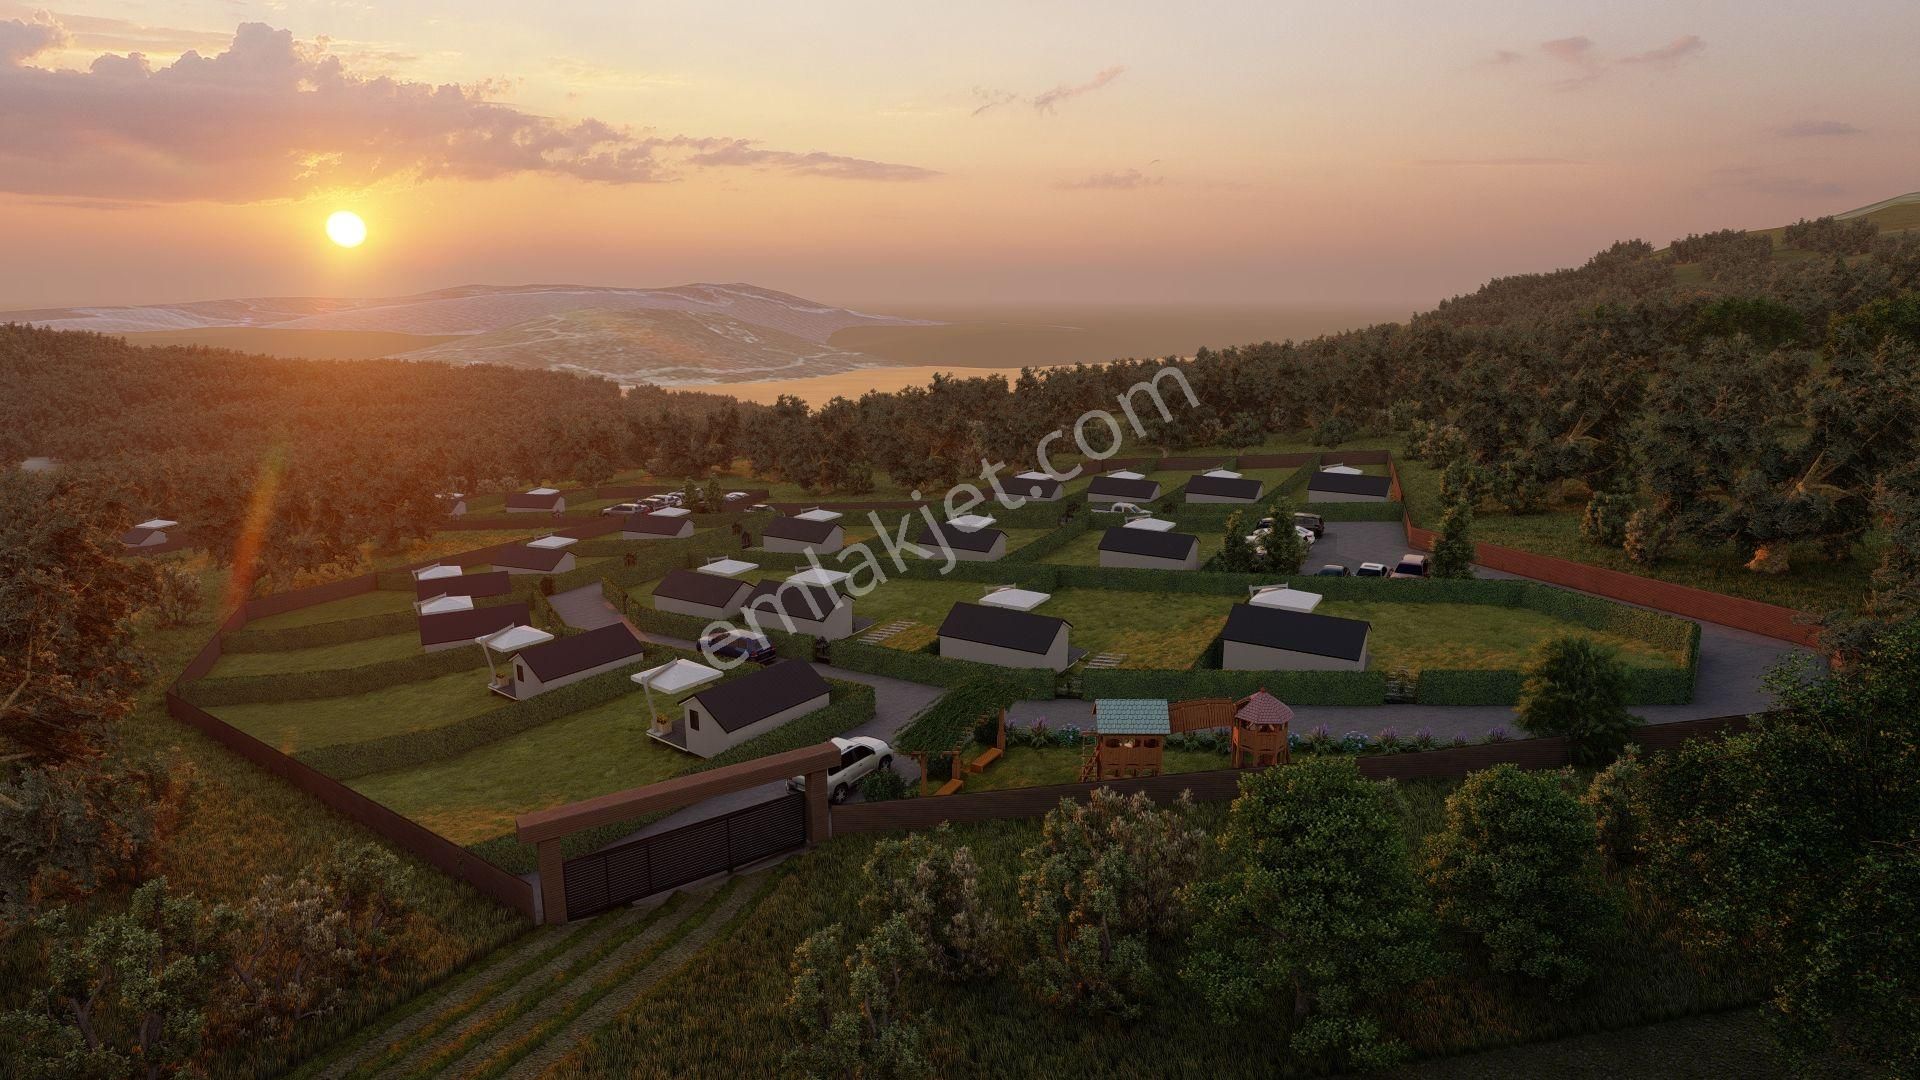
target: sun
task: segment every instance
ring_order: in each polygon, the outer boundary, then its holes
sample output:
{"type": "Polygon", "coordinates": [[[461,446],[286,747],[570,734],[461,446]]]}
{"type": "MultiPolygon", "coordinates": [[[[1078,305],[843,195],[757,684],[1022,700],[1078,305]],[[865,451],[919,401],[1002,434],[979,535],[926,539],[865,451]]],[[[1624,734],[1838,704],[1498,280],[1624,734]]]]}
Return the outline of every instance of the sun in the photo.
{"type": "Polygon", "coordinates": [[[365,241],[367,233],[365,222],[356,214],[350,211],[343,210],[332,213],[326,220],[325,229],[328,236],[336,245],[346,248],[357,247],[365,241]]]}

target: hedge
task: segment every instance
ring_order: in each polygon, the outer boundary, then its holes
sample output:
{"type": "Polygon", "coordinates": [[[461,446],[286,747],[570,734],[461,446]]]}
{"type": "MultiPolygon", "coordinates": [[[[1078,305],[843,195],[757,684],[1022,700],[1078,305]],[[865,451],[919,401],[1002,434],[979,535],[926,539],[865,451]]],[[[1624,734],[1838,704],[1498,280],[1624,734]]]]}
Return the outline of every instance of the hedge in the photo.
{"type": "Polygon", "coordinates": [[[1398,502],[1329,502],[1304,504],[1298,508],[1304,512],[1319,514],[1326,522],[1391,522],[1397,524],[1402,522],[1404,513],[1402,504],[1398,502]]]}
{"type": "Polygon", "coordinates": [[[348,643],[417,630],[418,616],[413,610],[406,610],[319,623],[276,630],[251,630],[243,628],[222,638],[221,647],[223,653],[277,652],[348,643]]]}
{"type": "Polygon", "coordinates": [[[369,741],[311,749],[294,755],[298,760],[342,782],[382,772],[425,765],[455,757],[489,743],[534,729],[557,718],[617,699],[633,690],[629,675],[653,663],[649,658],[486,712],[433,728],[401,733],[369,741]]]}
{"type": "Polygon", "coordinates": [[[1019,699],[1018,693],[1001,680],[984,678],[966,682],[954,687],[931,704],[895,736],[894,745],[899,750],[938,752],[953,749],[970,738],[977,723],[982,717],[992,715],[1019,699]]]}
{"type": "Polygon", "coordinates": [[[1124,697],[1166,698],[1172,700],[1212,697],[1243,697],[1263,688],[1293,705],[1362,706],[1384,705],[1386,697],[1386,673],[1377,671],[1261,671],[1108,669],[1087,671],[1080,676],[1083,697],[1090,699],[1124,697]]]}
{"type": "Polygon", "coordinates": [[[1053,698],[1056,676],[1049,668],[1028,669],[1003,667],[971,661],[943,658],[929,653],[909,652],[862,644],[851,639],[844,639],[828,645],[829,663],[847,670],[896,678],[919,683],[951,688],[976,680],[992,680],[1004,684],[1017,699],[1048,700],[1053,698]]]}
{"type": "Polygon", "coordinates": [[[1009,553],[1001,562],[1006,563],[1033,563],[1038,562],[1060,551],[1094,527],[1094,515],[1090,510],[1078,514],[1068,522],[1055,528],[1050,532],[1009,553]]]}
{"type": "MultiPolygon", "coordinates": [[[[626,608],[626,617],[637,627],[648,632],[697,643],[712,620],[697,616],[662,611],[637,601],[626,608]]],[[[793,634],[765,628],[763,632],[778,655],[784,658],[812,661],[816,653],[816,639],[813,635],[793,634]]]]}
{"type": "Polygon", "coordinates": [[[354,667],[245,677],[204,678],[181,687],[182,697],[203,708],[253,703],[312,700],[374,691],[397,685],[485,667],[486,656],[473,646],[463,646],[354,667]]]}
{"type": "Polygon", "coordinates": [[[910,563],[907,570],[890,575],[898,579],[969,581],[987,584],[1012,584],[1024,588],[1046,591],[1054,590],[1058,579],[1057,568],[1048,565],[1013,563],[1004,559],[996,562],[957,562],[943,574],[940,562],[922,561],[910,563]]]}

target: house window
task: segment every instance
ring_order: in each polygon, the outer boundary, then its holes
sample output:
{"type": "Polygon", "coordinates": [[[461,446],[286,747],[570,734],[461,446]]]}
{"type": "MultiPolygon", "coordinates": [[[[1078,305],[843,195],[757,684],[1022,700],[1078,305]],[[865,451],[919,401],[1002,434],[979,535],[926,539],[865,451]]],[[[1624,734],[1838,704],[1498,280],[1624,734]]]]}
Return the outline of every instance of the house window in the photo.
{"type": "Polygon", "coordinates": [[[686,710],[689,729],[695,731],[700,730],[700,709],[691,707],[686,710]]]}

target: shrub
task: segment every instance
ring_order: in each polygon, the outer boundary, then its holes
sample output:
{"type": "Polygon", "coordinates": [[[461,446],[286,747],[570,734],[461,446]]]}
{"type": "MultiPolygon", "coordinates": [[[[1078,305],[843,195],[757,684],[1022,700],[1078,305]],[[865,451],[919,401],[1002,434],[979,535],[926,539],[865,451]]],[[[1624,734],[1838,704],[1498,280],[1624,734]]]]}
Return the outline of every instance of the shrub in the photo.
{"type": "Polygon", "coordinates": [[[1567,736],[1576,764],[1601,764],[1617,756],[1639,721],[1624,709],[1627,692],[1627,673],[1615,651],[1586,638],[1568,636],[1551,639],[1542,645],[1538,659],[1529,667],[1516,710],[1521,728],[1536,736],[1567,736]]]}
{"type": "Polygon", "coordinates": [[[1582,799],[1595,818],[1597,849],[1607,870],[1618,871],[1637,865],[1644,859],[1644,832],[1647,826],[1646,769],[1640,758],[1638,745],[1628,744],[1615,761],[1595,775],[1582,799]]]}
{"type": "Polygon", "coordinates": [[[1618,916],[1600,878],[1593,842],[1593,814],[1569,791],[1566,774],[1524,772],[1509,763],[1472,773],[1446,801],[1446,826],[1426,842],[1425,878],[1435,897],[1440,921],[1477,938],[1487,951],[1492,970],[1523,975],[1546,983],[1558,994],[1589,981],[1618,916]]]}
{"type": "Polygon", "coordinates": [[[911,932],[925,944],[922,954],[925,969],[942,979],[962,980],[987,973],[994,967],[993,946],[999,923],[980,896],[978,866],[968,846],[948,847],[952,837],[944,823],[932,833],[878,841],[864,868],[867,890],[860,903],[862,912],[875,920],[903,918],[911,932]]]}
{"type": "Polygon", "coordinates": [[[914,793],[911,783],[895,769],[879,769],[867,775],[861,782],[860,790],[864,800],[868,802],[890,801],[912,797],[914,793]]]}
{"type": "Polygon", "coordinates": [[[163,564],[154,568],[153,591],[150,606],[162,627],[178,627],[187,624],[198,612],[202,599],[201,581],[198,575],[178,565],[163,564]]]}
{"type": "Polygon", "coordinates": [[[843,948],[844,933],[839,923],[812,934],[795,949],[791,965],[792,986],[784,1007],[788,1021],[799,1031],[800,1041],[786,1056],[786,1068],[809,1078],[871,1077],[875,1080],[904,1080],[935,1075],[925,1047],[928,1040],[923,1020],[908,1008],[909,975],[923,946],[902,918],[889,919],[855,946],[850,956],[843,948]]]}
{"type": "Polygon", "coordinates": [[[1440,531],[1433,548],[1433,576],[1442,579],[1470,579],[1474,576],[1472,566],[1476,552],[1471,535],[1472,509],[1465,501],[1456,501],[1448,507],[1443,516],[1440,531]]]}
{"type": "Polygon", "coordinates": [[[1634,513],[1634,501],[1631,495],[1616,491],[1596,491],[1586,504],[1580,524],[1580,534],[1589,542],[1600,546],[1618,549],[1625,544],[1629,517],[1634,513]]]}

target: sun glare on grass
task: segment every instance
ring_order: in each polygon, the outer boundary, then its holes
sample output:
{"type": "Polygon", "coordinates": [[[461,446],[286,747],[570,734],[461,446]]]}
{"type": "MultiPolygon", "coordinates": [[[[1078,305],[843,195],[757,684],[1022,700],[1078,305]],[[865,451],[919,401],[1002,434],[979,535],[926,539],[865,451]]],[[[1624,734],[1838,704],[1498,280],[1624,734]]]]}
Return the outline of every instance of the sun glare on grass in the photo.
{"type": "Polygon", "coordinates": [[[325,227],[328,237],[339,246],[347,248],[358,247],[366,238],[366,226],[363,220],[355,213],[343,210],[332,213],[327,219],[325,227]]]}

